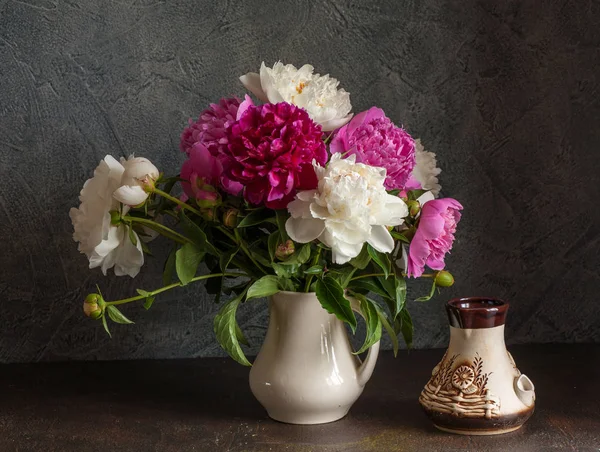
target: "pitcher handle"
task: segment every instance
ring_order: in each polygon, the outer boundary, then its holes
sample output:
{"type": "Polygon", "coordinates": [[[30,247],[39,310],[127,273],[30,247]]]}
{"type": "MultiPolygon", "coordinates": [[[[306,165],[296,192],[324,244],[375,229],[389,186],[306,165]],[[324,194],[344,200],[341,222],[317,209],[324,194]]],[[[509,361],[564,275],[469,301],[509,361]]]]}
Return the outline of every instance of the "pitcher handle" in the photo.
{"type": "MultiPolygon", "coordinates": [[[[357,381],[360,386],[364,386],[370,379],[374,370],[377,360],[380,348],[380,341],[378,341],[370,347],[364,360],[357,369],[357,381]]],[[[362,314],[358,300],[348,297],[351,303],[352,309],[364,319],[364,315],[362,314]]]]}

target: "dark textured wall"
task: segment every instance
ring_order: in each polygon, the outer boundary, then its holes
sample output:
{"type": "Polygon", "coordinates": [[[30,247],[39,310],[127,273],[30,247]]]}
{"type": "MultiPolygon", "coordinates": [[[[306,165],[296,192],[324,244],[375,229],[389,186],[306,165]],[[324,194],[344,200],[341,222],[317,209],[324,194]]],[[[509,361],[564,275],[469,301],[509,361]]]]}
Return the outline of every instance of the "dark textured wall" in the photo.
{"type": "MultiPolygon", "coordinates": [[[[212,318],[216,307],[200,285],[161,296],[149,313],[134,305],[124,310],[137,324],[113,327],[114,338],[109,341],[99,324],[85,318],[80,310],[83,298],[98,282],[108,299],[128,296],[138,287],[156,288],[165,250],[159,246],[138,279],[103,277],[98,270],[88,271],[85,257],[77,253],[68,216],[69,207],[76,205],[79,188],[104,154],[147,156],[167,173],[176,173],[182,160],[177,139],[186,121],[221,96],[244,93],[236,77],[278,59],[298,65],[309,62],[321,73],[331,72],[351,94],[355,113],[376,104],[438,154],[444,195],[460,199],[465,208],[455,249],[448,263],[458,283],[427,304],[412,303],[417,347],[445,346],[448,332],[441,304],[452,295],[492,294],[512,301],[507,330],[509,343],[600,341],[600,316],[598,312],[599,225],[600,71],[600,4],[590,1],[330,1],[69,0],[0,0],[0,361],[208,356],[221,353],[212,336],[212,318]]],[[[266,327],[265,302],[245,305],[239,317],[256,350],[266,327]]]]}

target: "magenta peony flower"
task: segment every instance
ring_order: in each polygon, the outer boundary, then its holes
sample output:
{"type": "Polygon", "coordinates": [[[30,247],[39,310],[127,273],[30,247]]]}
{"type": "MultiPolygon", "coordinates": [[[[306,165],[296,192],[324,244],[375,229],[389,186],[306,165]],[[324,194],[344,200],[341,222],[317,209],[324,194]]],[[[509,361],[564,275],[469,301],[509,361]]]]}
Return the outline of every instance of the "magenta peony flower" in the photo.
{"type": "Polygon", "coordinates": [[[181,170],[180,177],[186,181],[181,183],[185,193],[184,200],[190,199],[194,199],[205,208],[215,204],[219,199],[219,195],[216,189],[219,183],[223,169],[221,162],[209,152],[209,150],[203,144],[197,143],[189,149],[189,157],[183,164],[181,170]]]}
{"type": "Polygon", "coordinates": [[[350,122],[339,130],[332,141],[330,147],[332,153],[338,152],[350,155],[354,154],[357,158],[357,162],[387,169],[387,176],[384,184],[387,190],[403,188],[412,172],[415,165],[415,143],[412,137],[403,129],[394,125],[381,109],[372,106],[372,108],[355,116],[350,122]]]}
{"type": "Polygon", "coordinates": [[[257,106],[246,104],[237,121],[228,130],[229,148],[221,155],[225,176],[234,182],[238,182],[245,186],[244,197],[250,203],[256,205],[263,204],[272,209],[283,209],[294,198],[296,191],[316,188],[317,180],[312,163],[313,159],[322,166],[327,162],[327,153],[322,138],[321,127],[311,120],[306,111],[294,105],[284,102],[257,106]]]}
{"type": "Polygon", "coordinates": [[[460,211],[463,207],[459,202],[450,198],[430,200],[423,205],[417,230],[410,244],[407,262],[407,274],[412,277],[418,277],[423,274],[425,265],[434,270],[441,270],[445,267],[444,257],[451,250],[457,225],[461,217],[460,211]]]}
{"type": "Polygon", "coordinates": [[[228,144],[226,132],[227,128],[235,121],[238,109],[241,101],[238,97],[232,98],[222,98],[218,104],[211,104],[209,108],[203,111],[196,122],[190,119],[189,124],[183,131],[181,135],[180,149],[189,155],[190,150],[195,143],[200,142],[208,149],[213,156],[217,156],[224,147],[228,144]]]}

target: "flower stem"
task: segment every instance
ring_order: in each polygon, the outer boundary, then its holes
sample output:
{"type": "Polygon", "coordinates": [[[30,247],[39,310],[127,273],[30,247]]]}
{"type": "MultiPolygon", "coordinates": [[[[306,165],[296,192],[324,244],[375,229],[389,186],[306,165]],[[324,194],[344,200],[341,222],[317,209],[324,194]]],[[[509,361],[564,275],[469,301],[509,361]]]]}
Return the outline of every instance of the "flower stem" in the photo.
{"type": "MultiPolygon", "coordinates": [[[[352,281],[369,277],[373,277],[384,276],[386,275],[383,273],[373,273],[369,274],[359,275],[350,279],[350,281],[352,281]]],[[[433,278],[437,275],[433,274],[424,274],[419,277],[428,278],[433,278]]],[[[402,273],[402,276],[405,277],[407,276],[406,273],[402,273]]]]}
{"type": "Polygon", "coordinates": [[[155,187],[154,186],[153,192],[173,202],[178,205],[182,208],[186,209],[195,214],[202,217],[202,213],[188,204],[173,196],[155,187]]]}
{"type": "MultiPolygon", "coordinates": [[[[319,260],[322,248],[321,247],[317,247],[317,252],[311,264],[311,267],[317,265],[319,260]]],[[[311,283],[314,276],[314,275],[310,274],[307,278],[304,290],[305,293],[308,293],[310,288],[311,283]]]]}
{"type": "Polygon", "coordinates": [[[180,244],[184,244],[192,241],[191,240],[177,232],[163,225],[152,220],[147,219],[139,217],[125,215],[122,219],[127,222],[133,222],[137,223],[142,224],[166,237],[171,239],[180,244]]]}
{"type": "MultiPolygon", "coordinates": [[[[232,237],[251,261],[262,273],[266,275],[268,274],[262,266],[256,261],[247,247],[246,244],[241,237],[237,228],[234,231],[235,236],[233,237],[232,237]]],[[[224,228],[219,228],[220,230],[224,230],[224,228]]]]}
{"type": "MultiPolygon", "coordinates": [[[[109,302],[105,302],[107,306],[114,305],[119,305],[127,303],[144,299],[150,296],[154,296],[158,294],[183,285],[180,281],[163,287],[150,292],[146,295],[140,295],[124,299],[109,302]]],[[[246,274],[236,273],[217,273],[219,274],[214,274],[199,276],[192,278],[190,282],[194,282],[211,278],[216,277],[242,277],[247,276],[246,274]]]]}

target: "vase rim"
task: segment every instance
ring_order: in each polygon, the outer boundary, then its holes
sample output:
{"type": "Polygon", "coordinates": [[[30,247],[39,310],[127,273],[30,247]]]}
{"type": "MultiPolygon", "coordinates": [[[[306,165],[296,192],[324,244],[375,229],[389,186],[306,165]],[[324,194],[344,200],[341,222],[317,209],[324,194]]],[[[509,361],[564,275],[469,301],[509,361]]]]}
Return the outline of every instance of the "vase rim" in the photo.
{"type": "Polygon", "coordinates": [[[450,325],[455,328],[468,329],[491,328],[503,325],[505,324],[506,316],[509,307],[509,303],[501,299],[494,297],[489,297],[478,296],[472,297],[455,298],[446,303],[446,309],[450,325]]]}

